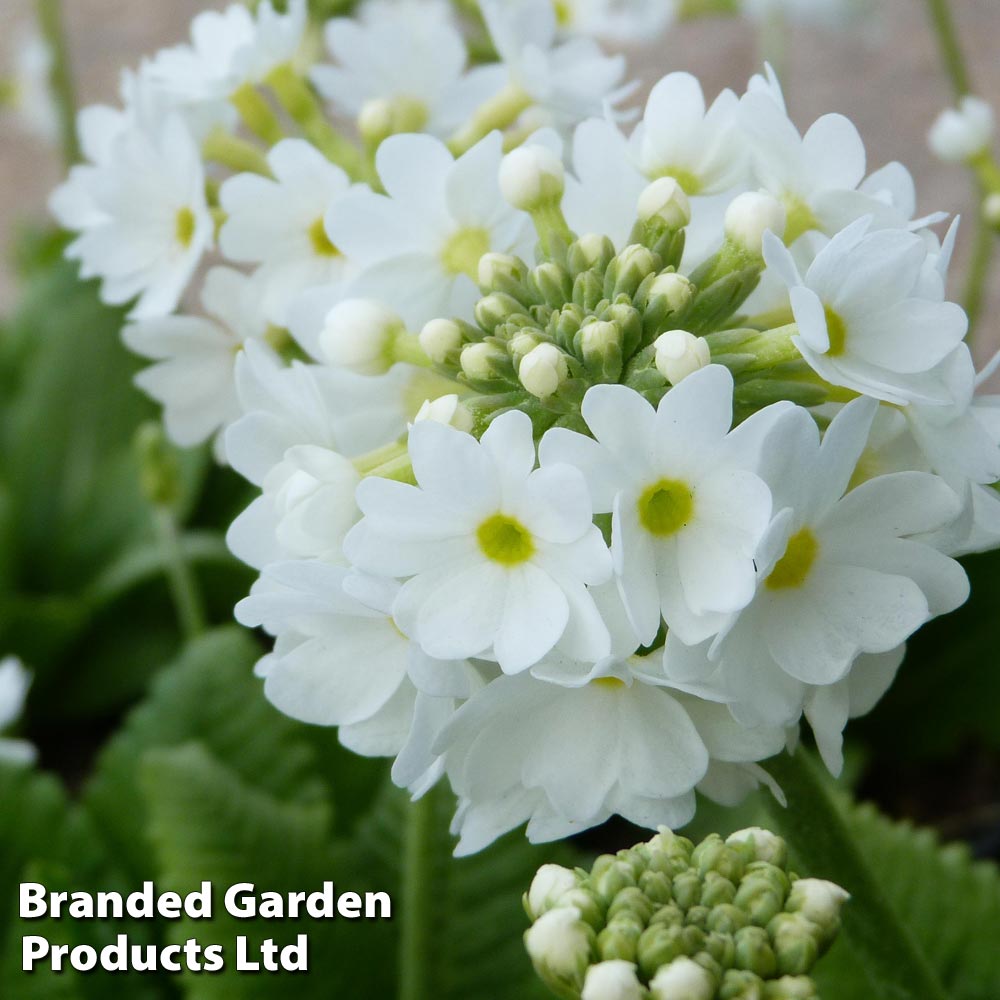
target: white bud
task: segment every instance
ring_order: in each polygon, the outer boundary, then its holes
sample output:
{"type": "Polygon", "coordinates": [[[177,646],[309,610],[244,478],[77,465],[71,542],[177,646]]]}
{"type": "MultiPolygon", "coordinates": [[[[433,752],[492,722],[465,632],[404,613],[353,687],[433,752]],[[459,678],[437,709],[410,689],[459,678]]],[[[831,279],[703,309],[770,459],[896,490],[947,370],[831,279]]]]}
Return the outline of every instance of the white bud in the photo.
{"type": "Polygon", "coordinates": [[[541,866],[533,879],[527,895],[527,903],[532,919],[536,919],[548,910],[556,906],[562,896],[577,886],[577,878],[574,872],[562,866],[554,864],[546,864],[541,866]]]}
{"type": "Polygon", "coordinates": [[[576,272],[587,270],[600,265],[604,266],[615,256],[614,246],[607,236],[591,233],[580,237],[570,246],[570,263],[575,265],[576,272]]]}
{"type": "Polygon", "coordinates": [[[465,432],[471,432],[474,422],[472,413],[460,400],[457,394],[448,394],[432,400],[425,400],[414,418],[414,423],[430,420],[441,424],[448,425],[465,432]]]}
{"type": "Polygon", "coordinates": [[[484,342],[479,342],[466,345],[462,352],[460,358],[461,369],[469,379],[486,380],[496,377],[498,372],[497,363],[506,357],[494,345],[484,342]]]}
{"type": "Polygon", "coordinates": [[[615,322],[605,321],[595,321],[582,327],[580,334],[580,345],[585,358],[594,355],[603,355],[608,349],[621,346],[622,340],[621,330],[615,322]]]}
{"type": "Polygon", "coordinates": [[[667,272],[656,277],[650,286],[648,296],[650,300],[659,296],[665,297],[671,312],[679,312],[687,307],[693,298],[695,289],[691,281],[684,276],[674,272],[667,272]]]}
{"type": "Polygon", "coordinates": [[[653,1000],[713,1000],[716,988],[714,980],[709,972],[690,958],[678,957],[667,965],[660,968],[650,984],[650,995],[653,1000]]]}
{"type": "Polygon", "coordinates": [[[787,846],[784,840],[768,830],[758,827],[753,827],[734,832],[725,840],[728,845],[751,843],[754,849],[755,860],[769,863],[782,867],[787,863],[787,846]]]}
{"type": "Polygon", "coordinates": [[[585,972],[590,963],[592,931],[581,919],[580,911],[573,907],[561,907],[550,910],[541,916],[525,933],[525,947],[534,964],[548,976],[562,981],[582,983],[585,972]]]}
{"type": "Polygon", "coordinates": [[[1000,193],[995,193],[987,196],[983,203],[982,210],[985,218],[987,222],[994,226],[1000,226],[1000,193]]]}
{"type": "Polygon", "coordinates": [[[437,364],[443,364],[450,352],[459,348],[463,341],[461,329],[454,321],[446,319],[434,319],[425,324],[418,337],[420,346],[431,361],[437,364]]]}
{"type": "Polygon", "coordinates": [[[540,145],[525,145],[514,150],[502,159],[499,175],[499,182],[502,195],[507,202],[517,209],[530,212],[548,203],[557,202],[562,198],[565,182],[565,174],[562,162],[554,152],[540,145]]]}
{"type": "Polygon", "coordinates": [[[670,229],[678,230],[689,224],[691,217],[690,201],[681,186],[673,177],[661,177],[647,186],[640,196],[637,208],[638,217],[644,222],[658,216],[670,229]]]}
{"type": "Polygon", "coordinates": [[[372,145],[376,145],[381,141],[392,134],[394,130],[394,116],[392,102],[384,97],[365,101],[357,118],[358,131],[364,139],[372,145]]]}
{"type": "Polygon", "coordinates": [[[685,378],[709,364],[711,360],[710,349],[704,338],[699,338],[684,330],[673,330],[660,335],[654,343],[656,368],[672,385],[676,385],[685,378]]]}
{"type": "Polygon", "coordinates": [[[367,299],[348,299],[334,306],[327,315],[318,341],[323,357],[332,364],[343,366],[363,374],[378,374],[387,371],[393,362],[392,346],[397,336],[406,329],[396,313],[378,301],[367,299]]]}
{"type": "Polygon", "coordinates": [[[765,192],[747,192],[736,197],[728,207],[725,216],[725,234],[730,241],[755,256],[760,256],[763,236],[766,231],[770,231],[780,238],[784,235],[787,219],[785,208],[776,198],[765,192]]]}
{"type": "Polygon", "coordinates": [[[518,375],[522,384],[527,391],[538,398],[544,400],[556,392],[568,376],[568,366],[566,357],[560,349],[551,343],[541,343],[524,356],[518,368],[518,375]]]}
{"type": "Polygon", "coordinates": [[[485,254],[479,259],[478,268],[478,283],[485,288],[491,288],[503,277],[513,278],[519,281],[524,275],[524,268],[520,260],[512,255],[490,252],[485,254]]]}
{"type": "Polygon", "coordinates": [[[513,336],[508,343],[509,351],[516,365],[539,344],[538,339],[531,334],[522,331],[513,336]]]}
{"type": "Polygon", "coordinates": [[[928,142],[933,152],[941,159],[947,162],[964,162],[987,150],[992,142],[994,131],[994,113],[989,104],[980,98],[972,96],[966,96],[960,99],[958,107],[954,109],[947,109],[938,116],[928,133],[928,142]]]}
{"type": "Polygon", "coordinates": [[[819,879],[801,879],[792,883],[791,889],[786,906],[787,912],[797,912],[826,932],[835,923],[845,902],[850,898],[850,893],[835,883],[819,879]]]}
{"type": "Polygon", "coordinates": [[[645,991],[636,974],[634,963],[622,960],[607,960],[591,966],[588,970],[580,1000],[644,1000],[645,991]]]}

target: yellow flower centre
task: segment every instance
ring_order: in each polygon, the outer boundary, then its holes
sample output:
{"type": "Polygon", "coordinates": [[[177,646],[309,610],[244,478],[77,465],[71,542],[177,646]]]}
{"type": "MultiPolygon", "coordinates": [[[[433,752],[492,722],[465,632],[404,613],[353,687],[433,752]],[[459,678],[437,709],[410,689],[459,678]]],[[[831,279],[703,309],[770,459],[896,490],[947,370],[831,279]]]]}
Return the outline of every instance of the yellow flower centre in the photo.
{"type": "Polygon", "coordinates": [[[308,231],[309,236],[315,255],[322,257],[336,257],[341,256],[341,252],[329,238],[326,231],[323,217],[319,217],[313,222],[308,231]]]}
{"type": "Polygon", "coordinates": [[[847,328],[842,318],[828,306],[824,306],[824,310],[830,347],[826,353],[831,357],[837,357],[843,355],[846,348],[847,328]]]}
{"type": "Polygon", "coordinates": [[[177,242],[185,249],[189,247],[193,239],[195,233],[197,220],[193,211],[188,207],[184,207],[177,211],[175,222],[175,234],[177,242]]]}
{"type": "Polygon", "coordinates": [[[450,275],[466,274],[476,282],[478,275],[479,260],[490,250],[490,238],[487,230],[480,227],[469,227],[457,231],[447,240],[440,254],[440,258],[445,271],[450,275]]]}
{"type": "Polygon", "coordinates": [[[682,167],[668,166],[658,170],[652,180],[662,177],[672,177],[680,186],[686,195],[693,196],[701,192],[703,185],[700,177],[692,171],[682,167]]]}
{"type": "Polygon", "coordinates": [[[491,560],[505,566],[516,566],[529,560],[535,552],[534,540],[530,532],[517,520],[506,515],[497,513],[480,524],[477,530],[477,539],[482,552],[491,560]]]}
{"type": "Polygon", "coordinates": [[[813,532],[807,527],[803,527],[790,538],[785,552],[765,581],[765,585],[772,590],[795,588],[801,587],[806,580],[814,564],[819,552],[819,544],[813,532]]]}
{"type": "Polygon", "coordinates": [[[591,683],[599,687],[610,690],[616,690],[626,686],[624,681],[616,677],[610,676],[595,679],[591,683]]]}
{"type": "Polygon", "coordinates": [[[694,507],[694,496],[686,483],[674,480],[662,479],[647,488],[640,496],[637,505],[639,520],[643,527],[653,535],[664,537],[672,535],[685,526],[691,518],[694,507]]]}

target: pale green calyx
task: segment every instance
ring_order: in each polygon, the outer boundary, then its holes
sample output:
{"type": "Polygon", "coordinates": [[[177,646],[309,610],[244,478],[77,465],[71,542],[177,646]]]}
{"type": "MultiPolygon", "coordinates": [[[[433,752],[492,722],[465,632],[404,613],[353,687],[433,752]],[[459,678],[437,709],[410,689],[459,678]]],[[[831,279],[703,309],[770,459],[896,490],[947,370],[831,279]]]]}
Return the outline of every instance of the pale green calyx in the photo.
{"type": "Polygon", "coordinates": [[[589,871],[546,865],[538,873],[523,901],[533,925],[524,938],[537,973],[558,996],[573,1000],[598,1000],[602,995],[634,997],[638,1000],[813,1000],[817,995],[810,971],[832,943],[839,928],[839,911],[849,895],[833,883],[799,877],[789,869],[785,841],[760,827],[738,832],[725,841],[713,834],[697,845],[664,829],[651,840],[624,851],[599,857],[589,871]]]}

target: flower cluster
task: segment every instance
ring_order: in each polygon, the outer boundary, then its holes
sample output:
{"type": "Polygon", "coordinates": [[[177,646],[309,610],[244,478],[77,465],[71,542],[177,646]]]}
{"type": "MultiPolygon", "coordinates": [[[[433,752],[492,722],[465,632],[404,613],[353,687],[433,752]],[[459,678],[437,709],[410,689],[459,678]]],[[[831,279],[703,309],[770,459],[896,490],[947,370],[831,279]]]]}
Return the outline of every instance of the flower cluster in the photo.
{"type": "Polygon", "coordinates": [[[800,133],[771,71],[708,102],[693,76],[673,72],[657,83],[635,125],[626,125],[624,65],[589,37],[565,34],[547,3],[482,0],[481,13],[500,61],[475,66],[446,4],[367,3],[356,20],[334,19],[324,30],[334,65],[305,65],[304,8],[292,0],[287,14],[236,7],[196,18],[191,44],[162,52],[126,79],[126,110],[86,109],[80,123],[89,163],[75,168],[52,205],[77,238],[69,250],[110,301],[133,301],[127,344],[155,362],[138,380],[163,405],[167,431],[182,445],[214,439],[218,456],[261,490],[228,533],[231,549],[261,574],[236,616],[276,637],[259,668],[267,697],[292,717],[338,728],[341,742],[361,754],[394,757],[393,779],[417,796],[445,776],[458,796],[459,851],[475,851],[522,822],[533,840],[561,838],[620,814],[645,827],[680,826],[693,816],[696,791],[730,804],[769,777],[759,763],[794,743],[804,716],[830,769],[839,771],[845,722],[871,709],[893,680],[907,639],[926,621],[963,603],[969,585],[954,556],[1000,543],[1000,425],[995,397],[979,395],[962,310],[944,295],[955,228],[938,238],[939,215],[916,217],[912,179],[898,162],[868,173],[863,142],[847,118],[828,114],[800,133]],[[212,244],[228,263],[210,268],[201,288],[204,317],[172,313],[212,244]]]}
{"type": "Polygon", "coordinates": [[[816,879],[801,879],[789,869],[786,843],[766,830],[752,828],[734,833],[725,841],[713,834],[697,846],[664,828],[647,843],[597,859],[590,872],[545,864],[536,875],[523,903],[533,926],[525,933],[525,944],[539,976],[559,996],[571,1000],[811,1000],[819,996],[809,973],[837,936],[840,910],[849,895],[836,884],[816,879]]]}

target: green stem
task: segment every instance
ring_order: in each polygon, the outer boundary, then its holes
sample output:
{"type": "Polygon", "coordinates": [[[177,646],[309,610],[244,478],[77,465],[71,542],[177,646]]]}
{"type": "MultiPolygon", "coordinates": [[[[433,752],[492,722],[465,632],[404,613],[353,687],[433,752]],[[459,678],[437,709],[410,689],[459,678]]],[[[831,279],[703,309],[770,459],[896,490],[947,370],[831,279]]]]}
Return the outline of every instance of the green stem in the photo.
{"type": "Polygon", "coordinates": [[[971,92],[970,80],[964,55],[959,41],[956,27],[950,7],[949,0],[927,0],[929,13],[941,56],[953,91],[956,99],[971,92]]]}
{"type": "Polygon", "coordinates": [[[202,146],[202,155],[208,161],[214,162],[236,172],[247,172],[270,176],[270,168],[264,153],[255,145],[226,132],[220,127],[216,127],[205,139],[202,146]]]}
{"type": "Polygon", "coordinates": [[[980,208],[976,223],[975,239],[964,291],[964,304],[968,319],[968,327],[967,340],[972,340],[985,297],[985,288],[993,255],[996,233],[980,208]]]}
{"type": "Polygon", "coordinates": [[[508,85],[479,109],[470,121],[455,133],[448,141],[448,148],[457,158],[494,130],[503,131],[515,122],[522,112],[532,105],[532,98],[517,85],[508,85]]]}
{"type": "Polygon", "coordinates": [[[173,513],[168,507],[160,505],[155,508],[154,517],[156,528],[164,554],[166,579],[178,617],[182,632],[186,640],[191,640],[204,632],[206,628],[206,617],[198,584],[182,550],[173,513]]]}
{"type": "Polygon", "coordinates": [[[230,97],[230,103],[237,109],[243,122],[250,131],[269,145],[276,145],[284,136],[284,131],[277,116],[269,103],[259,91],[250,83],[243,83],[230,97]]]}
{"type": "Polygon", "coordinates": [[[80,160],[81,152],[76,127],[76,105],[74,84],[69,59],[61,0],[36,0],[36,14],[40,31],[51,53],[52,60],[49,77],[49,88],[57,110],[59,124],[60,146],[64,163],[67,168],[80,160]]]}
{"type": "Polygon", "coordinates": [[[407,815],[404,839],[402,892],[402,915],[398,978],[399,985],[398,1000],[429,1000],[431,993],[429,951],[432,939],[431,902],[435,889],[433,882],[433,830],[435,819],[435,791],[431,790],[415,803],[411,803],[407,815]]]}
{"type": "Polygon", "coordinates": [[[866,858],[862,854],[815,761],[801,749],[795,755],[783,754],[767,762],[767,769],[780,784],[788,800],[787,809],[768,796],[767,808],[805,869],[815,876],[830,879],[848,890],[853,898],[843,912],[843,933],[874,988],[874,994],[883,1000],[947,1000],[947,995],[913,937],[893,909],[866,858]]]}

